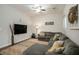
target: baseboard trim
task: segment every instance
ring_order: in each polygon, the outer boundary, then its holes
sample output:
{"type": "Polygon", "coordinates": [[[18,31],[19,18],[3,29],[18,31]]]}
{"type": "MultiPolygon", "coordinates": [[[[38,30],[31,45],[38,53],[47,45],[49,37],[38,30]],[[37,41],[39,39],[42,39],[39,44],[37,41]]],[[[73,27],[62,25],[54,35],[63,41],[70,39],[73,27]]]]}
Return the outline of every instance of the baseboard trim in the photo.
{"type": "Polygon", "coordinates": [[[29,38],[27,39],[14,43],[14,45],[18,44],[25,41],[31,39],[29,38]]]}
{"type": "Polygon", "coordinates": [[[0,51],[9,47],[13,45],[9,45],[1,48],[0,47],[0,51]]]}
{"type": "MultiPolygon", "coordinates": [[[[0,51],[9,47],[13,46],[14,45],[10,45],[0,48],[0,51]]],[[[25,41],[31,39],[29,38],[27,39],[26,39],[22,41],[15,43],[13,44],[15,45],[25,41]]]]}

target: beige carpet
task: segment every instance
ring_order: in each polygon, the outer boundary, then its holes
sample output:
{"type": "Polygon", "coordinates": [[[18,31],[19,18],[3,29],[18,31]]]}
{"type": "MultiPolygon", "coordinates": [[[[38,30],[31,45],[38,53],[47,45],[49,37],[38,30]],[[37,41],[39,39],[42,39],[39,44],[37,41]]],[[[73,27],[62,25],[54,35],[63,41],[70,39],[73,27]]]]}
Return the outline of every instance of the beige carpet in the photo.
{"type": "Polygon", "coordinates": [[[7,48],[0,51],[0,54],[7,55],[21,55],[23,52],[24,51],[28,48],[37,43],[41,44],[48,45],[48,42],[40,41],[37,39],[30,39],[26,40],[22,42],[12,46],[7,48]]]}

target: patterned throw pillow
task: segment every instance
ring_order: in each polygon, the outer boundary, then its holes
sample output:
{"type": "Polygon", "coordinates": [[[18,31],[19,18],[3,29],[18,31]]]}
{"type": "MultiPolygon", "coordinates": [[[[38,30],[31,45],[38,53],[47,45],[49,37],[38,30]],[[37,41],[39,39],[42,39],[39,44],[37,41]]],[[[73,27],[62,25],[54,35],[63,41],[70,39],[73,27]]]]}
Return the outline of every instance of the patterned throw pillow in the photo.
{"type": "Polygon", "coordinates": [[[53,40],[59,40],[60,38],[60,34],[55,34],[53,40]]]}
{"type": "Polygon", "coordinates": [[[56,35],[51,36],[50,40],[48,44],[49,49],[50,48],[50,46],[51,48],[54,43],[56,41],[60,39],[60,35],[58,34],[54,34],[56,35]]]}
{"type": "Polygon", "coordinates": [[[47,50],[49,51],[47,52],[56,52],[64,49],[63,45],[64,43],[64,41],[55,41],[51,48],[47,50]]]}

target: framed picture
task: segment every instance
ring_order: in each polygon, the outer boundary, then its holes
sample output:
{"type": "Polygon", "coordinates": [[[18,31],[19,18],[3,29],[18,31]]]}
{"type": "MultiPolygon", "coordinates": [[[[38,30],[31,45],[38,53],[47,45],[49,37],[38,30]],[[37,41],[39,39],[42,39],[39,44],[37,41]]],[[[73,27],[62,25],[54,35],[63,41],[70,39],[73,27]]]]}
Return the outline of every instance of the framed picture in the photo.
{"type": "Polygon", "coordinates": [[[54,22],[52,21],[48,22],[45,22],[45,25],[54,25],[54,22]]]}
{"type": "Polygon", "coordinates": [[[74,5],[76,6],[71,7],[68,14],[68,18],[69,26],[71,30],[79,30],[79,25],[78,12],[78,5],[74,5]]]}

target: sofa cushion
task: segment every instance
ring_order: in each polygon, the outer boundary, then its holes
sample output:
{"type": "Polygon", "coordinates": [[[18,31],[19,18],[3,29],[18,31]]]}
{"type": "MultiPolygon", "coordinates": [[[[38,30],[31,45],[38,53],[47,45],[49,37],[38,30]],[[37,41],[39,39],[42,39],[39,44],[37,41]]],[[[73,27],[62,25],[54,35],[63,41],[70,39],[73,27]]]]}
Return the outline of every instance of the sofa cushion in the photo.
{"type": "Polygon", "coordinates": [[[65,48],[63,52],[63,54],[70,55],[78,55],[79,53],[79,47],[69,39],[68,39],[66,40],[65,41],[64,46],[65,48]]]}
{"type": "Polygon", "coordinates": [[[50,32],[44,32],[45,34],[45,36],[51,36],[55,34],[51,32],[50,32]]]}
{"type": "Polygon", "coordinates": [[[56,52],[62,50],[63,50],[63,43],[65,42],[61,41],[55,41],[51,48],[48,49],[48,52],[56,52]]]}
{"type": "Polygon", "coordinates": [[[48,48],[52,47],[52,46],[55,41],[49,41],[48,44],[48,48]]]}
{"type": "Polygon", "coordinates": [[[63,54],[68,55],[79,55],[79,48],[73,47],[67,47],[63,52],[63,54]]]}
{"type": "Polygon", "coordinates": [[[45,36],[45,33],[44,32],[40,32],[39,36],[40,35],[41,36],[45,36]]]}
{"type": "Polygon", "coordinates": [[[60,40],[65,40],[69,38],[65,35],[64,34],[60,34],[60,40]]]}

